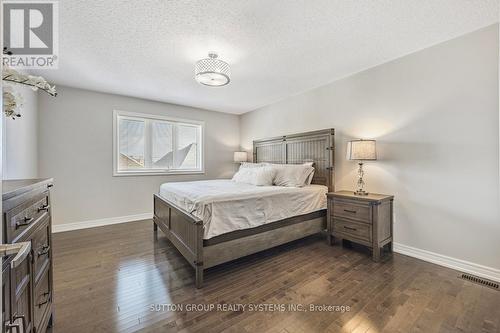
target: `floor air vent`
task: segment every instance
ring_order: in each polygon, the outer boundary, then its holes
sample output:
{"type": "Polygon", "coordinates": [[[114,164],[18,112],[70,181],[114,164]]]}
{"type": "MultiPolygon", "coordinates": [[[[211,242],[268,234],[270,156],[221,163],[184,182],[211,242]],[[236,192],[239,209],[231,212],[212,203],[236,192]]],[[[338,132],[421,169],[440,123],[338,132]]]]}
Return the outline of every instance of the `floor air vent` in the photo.
{"type": "Polygon", "coordinates": [[[500,290],[500,286],[499,283],[489,280],[472,275],[468,274],[461,274],[459,278],[470,281],[474,283],[482,285],[496,290],[500,290]]]}

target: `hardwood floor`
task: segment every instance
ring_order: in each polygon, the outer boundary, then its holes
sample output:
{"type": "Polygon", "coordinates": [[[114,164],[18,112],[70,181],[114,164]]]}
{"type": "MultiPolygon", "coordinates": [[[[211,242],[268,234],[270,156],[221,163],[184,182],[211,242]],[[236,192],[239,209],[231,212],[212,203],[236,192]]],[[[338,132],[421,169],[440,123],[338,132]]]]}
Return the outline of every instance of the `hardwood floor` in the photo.
{"type": "Polygon", "coordinates": [[[194,271],[159,231],[155,240],[151,220],[54,234],[55,325],[52,331],[56,333],[124,332],[328,332],[500,332],[500,292],[459,279],[458,272],[398,254],[382,263],[374,263],[368,254],[358,249],[345,249],[339,246],[330,247],[322,237],[311,237],[210,269],[207,273],[204,288],[197,291],[193,283],[194,271]],[[302,305],[309,310],[310,304],[348,306],[351,310],[344,312],[320,311],[280,311],[279,304],[302,305]],[[225,311],[186,311],[191,304],[216,306],[246,304],[245,310],[225,311]],[[180,311],[152,311],[153,304],[176,304],[185,307],[180,311]],[[276,304],[275,311],[255,311],[249,307],[258,304],[276,304]]]}

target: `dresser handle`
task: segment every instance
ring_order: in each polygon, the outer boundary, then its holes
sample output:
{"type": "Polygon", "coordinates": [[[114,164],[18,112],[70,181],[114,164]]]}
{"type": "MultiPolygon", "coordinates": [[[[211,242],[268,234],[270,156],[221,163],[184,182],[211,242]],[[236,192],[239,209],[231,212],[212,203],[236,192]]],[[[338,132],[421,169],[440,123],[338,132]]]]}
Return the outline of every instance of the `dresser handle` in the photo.
{"type": "Polygon", "coordinates": [[[352,231],[357,231],[357,229],[355,228],[350,227],[346,226],[344,226],[344,228],[352,231]]]}
{"type": "Polygon", "coordinates": [[[344,209],[345,212],[356,214],[357,212],[358,211],[352,210],[344,209]]]}
{"type": "Polygon", "coordinates": [[[38,208],[38,212],[44,211],[49,212],[50,205],[45,204],[47,205],[42,205],[42,206],[38,208]]]}
{"type": "Polygon", "coordinates": [[[50,247],[49,245],[43,245],[41,250],[37,252],[38,256],[39,257],[45,255],[49,253],[50,247]]]}
{"type": "Polygon", "coordinates": [[[22,226],[25,226],[31,224],[34,220],[34,218],[32,218],[25,216],[23,220],[23,222],[16,222],[16,229],[22,226]]]}
{"type": "Polygon", "coordinates": [[[47,297],[45,301],[38,303],[38,307],[40,307],[45,304],[46,304],[50,301],[50,292],[46,292],[41,295],[42,297],[49,296],[49,297],[47,297]]]}

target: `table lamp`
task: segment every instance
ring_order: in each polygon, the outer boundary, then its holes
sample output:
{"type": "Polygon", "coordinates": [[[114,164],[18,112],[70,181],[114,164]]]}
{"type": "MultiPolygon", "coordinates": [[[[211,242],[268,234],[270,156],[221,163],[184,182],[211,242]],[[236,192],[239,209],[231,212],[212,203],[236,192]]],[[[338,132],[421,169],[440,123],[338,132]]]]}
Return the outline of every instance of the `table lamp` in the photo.
{"type": "Polygon", "coordinates": [[[246,162],[247,160],[247,152],[237,151],[239,152],[234,152],[233,159],[233,160],[235,163],[239,163],[246,162]]]}
{"type": "Polygon", "coordinates": [[[358,189],[353,193],[356,195],[368,195],[368,192],[364,191],[365,183],[363,179],[364,174],[363,167],[363,161],[372,160],[377,160],[376,147],[376,140],[361,140],[353,140],[348,142],[347,149],[347,159],[350,160],[359,161],[358,163],[359,167],[358,172],[358,180],[357,185],[358,189]]]}

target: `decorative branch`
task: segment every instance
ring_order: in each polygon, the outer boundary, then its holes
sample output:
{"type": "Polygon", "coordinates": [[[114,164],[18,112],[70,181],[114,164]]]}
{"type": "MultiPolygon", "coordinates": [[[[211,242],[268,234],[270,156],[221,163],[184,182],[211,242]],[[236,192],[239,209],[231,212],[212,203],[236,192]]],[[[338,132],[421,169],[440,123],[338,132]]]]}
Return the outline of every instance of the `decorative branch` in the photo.
{"type": "MultiPolygon", "coordinates": [[[[4,66],[2,73],[2,80],[10,83],[24,85],[31,87],[35,91],[40,89],[55,97],[57,94],[55,87],[50,85],[43,77],[23,74],[4,66]]],[[[3,110],[6,116],[14,119],[22,116],[19,111],[22,106],[22,96],[15,93],[11,86],[5,86],[2,93],[3,97],[3,110]]],[[[9,54],[8,50],[4,47],[3,54],[9,54]]]]}
{"type": "Polygon", "coordinates": [[[2,73],[2,80],[5,81],[29,86],[35,91],[40,89],[46,92],[50,95],[55,97],[57,94],[55,85],[51,86],[43,77],[39,76],[35,76],[23,74],[16,71],[5,66],[4,67],[2,73]]]}

